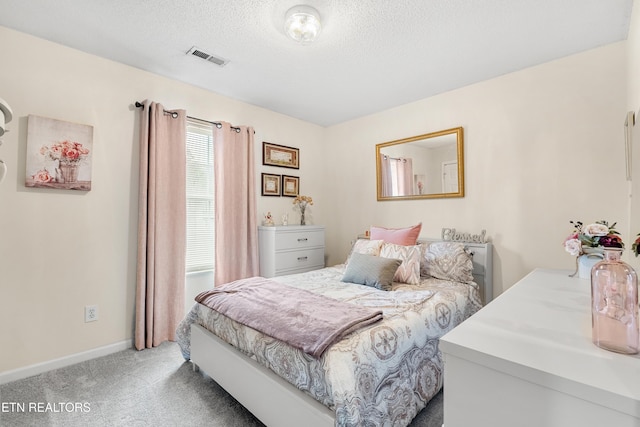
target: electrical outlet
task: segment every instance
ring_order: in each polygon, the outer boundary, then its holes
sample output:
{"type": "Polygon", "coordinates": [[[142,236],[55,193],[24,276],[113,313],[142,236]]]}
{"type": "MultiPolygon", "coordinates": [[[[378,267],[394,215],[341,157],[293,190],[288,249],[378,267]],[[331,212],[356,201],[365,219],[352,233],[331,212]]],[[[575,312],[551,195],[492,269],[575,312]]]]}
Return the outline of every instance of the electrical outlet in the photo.
{"type": "Polygon", "coordinates": [[[98,319],[98,306],[96,305],[88,305],[90,306],[85,306],[85,322],[90,322],[99,320],[98,319]]]}

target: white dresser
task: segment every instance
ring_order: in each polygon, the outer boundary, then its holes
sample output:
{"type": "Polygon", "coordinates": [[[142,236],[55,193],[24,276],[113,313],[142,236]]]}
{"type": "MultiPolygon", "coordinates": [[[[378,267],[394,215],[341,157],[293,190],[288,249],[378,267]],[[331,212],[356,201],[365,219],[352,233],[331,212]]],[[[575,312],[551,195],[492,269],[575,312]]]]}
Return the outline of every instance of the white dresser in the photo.
{"type": "Polygon", "coordinates": [[[324,226],[308,225],[306,226],[259,226],[259,241],[260,275],[264,277],[270,277],[300,273],[325,267],[325,245],[324,226]]]}
{"type": "Polygon", "coordinates": [[[569,278],[568,271],[536,269],[474,315],[442,338],[440,344],[445,360],[444,385],[444,427],[574,427],[640,427],[640,357],[617,354],[599,348],[591,342],[590,283],[588,279],[569,278]]]}

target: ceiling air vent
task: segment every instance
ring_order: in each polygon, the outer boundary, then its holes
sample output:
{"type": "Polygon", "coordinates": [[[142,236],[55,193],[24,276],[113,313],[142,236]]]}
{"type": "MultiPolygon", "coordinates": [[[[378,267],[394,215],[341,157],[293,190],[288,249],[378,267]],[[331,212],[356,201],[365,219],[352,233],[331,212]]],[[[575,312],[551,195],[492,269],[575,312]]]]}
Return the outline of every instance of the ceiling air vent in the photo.
{"type": "Polygon", "coordinates": [[[204,59],[217,65],[221,67],[225,66],[229,61],[229,60],[209,54],[194,46],[187,53],[187,55],[192,55],[204,59]]]}

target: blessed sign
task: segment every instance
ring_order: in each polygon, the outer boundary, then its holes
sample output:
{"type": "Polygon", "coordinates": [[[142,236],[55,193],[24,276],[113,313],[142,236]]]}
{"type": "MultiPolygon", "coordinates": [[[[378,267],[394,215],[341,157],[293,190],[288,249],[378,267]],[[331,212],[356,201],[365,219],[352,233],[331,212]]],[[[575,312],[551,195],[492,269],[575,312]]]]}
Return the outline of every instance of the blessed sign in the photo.
{"type": "Polygon", "coordinates": [[[463,233],[457,232],[455,228],[442,228],[442,240],[449,241],[459,242],[478,243],[486,243],[486,230],[482,230],[479,234],[463,233]]]}

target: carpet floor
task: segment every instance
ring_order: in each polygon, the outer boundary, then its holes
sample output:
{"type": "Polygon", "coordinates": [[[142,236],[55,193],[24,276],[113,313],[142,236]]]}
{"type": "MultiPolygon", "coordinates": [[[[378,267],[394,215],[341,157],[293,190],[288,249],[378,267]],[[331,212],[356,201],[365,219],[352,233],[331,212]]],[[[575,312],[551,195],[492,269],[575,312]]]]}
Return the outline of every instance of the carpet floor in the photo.
{"type": "MultiPolygon", "coordinates": [[[[167,343],[155,348],[142,351],[127,350],[55,370],[14,382],[0,385],[0,427],[77,426],[88,427],[141,426],[181,426],[260,427],[264,425],[211,379],[201,372],[194,372],[191,363],[185,363],[176,343],[167,343]]],[[[442,427],[442,392],[440,392],[409,426],[442,427]]]]}

